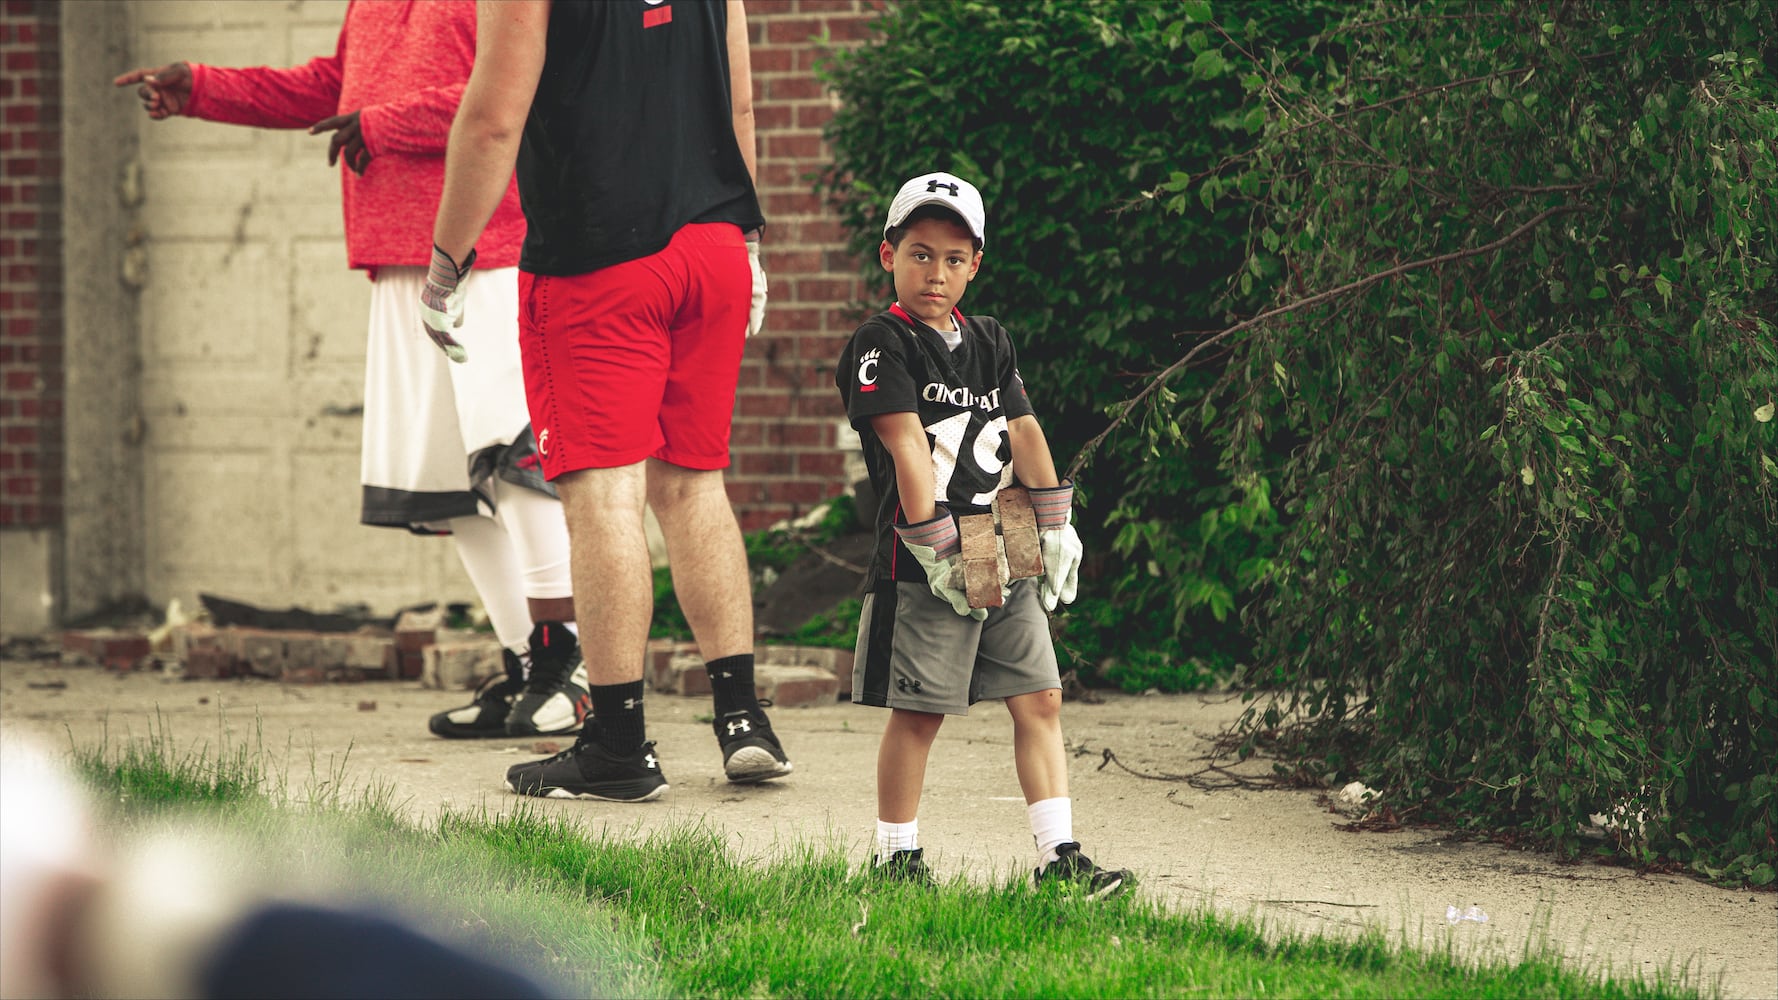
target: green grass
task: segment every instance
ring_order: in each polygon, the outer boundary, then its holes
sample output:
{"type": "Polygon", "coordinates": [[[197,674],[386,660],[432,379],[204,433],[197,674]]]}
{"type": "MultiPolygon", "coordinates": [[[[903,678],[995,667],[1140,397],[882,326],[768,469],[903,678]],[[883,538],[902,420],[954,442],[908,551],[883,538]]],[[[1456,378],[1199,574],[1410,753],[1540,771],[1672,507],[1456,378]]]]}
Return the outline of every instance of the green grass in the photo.
{"type": "Polygon", "coordinates": [[[768,861],[737,861],[714,830],[694,828],[629,840],[591,840],[570,821],[525,808],[506,816],[449,811],[426,825],[407,821],[384,793],[343,794],[337,771],[327,777],[332,793],[290,800],[268,792],[280,781],[261,753],[175,754],[164,736],[118,748],[76,752],[77,768],[111,801],[114,827],[164,821],[177,808],[226,830],[233,864],[252,869],[266,856],[301,858],[286,875],[312,886],[381,886],[446,930],[532,969],[541,955],[572,993],[646,997],[1000,997],[1292,996],[1675,997],[1698,995],[1681,974],[1650,981],[1582,974],[1531,948],[1517,963],[1479,962],[1445,949],[1417,950],[1373,932],[1352,940],[1267,934],[1256,924],[1211,912],[1173,913],[1141,893],[1096,905],[1031,887],[1021,871],[985,887],[955,881],[936,890],[876,882],[836,850],[792,846],[768,861]]]}

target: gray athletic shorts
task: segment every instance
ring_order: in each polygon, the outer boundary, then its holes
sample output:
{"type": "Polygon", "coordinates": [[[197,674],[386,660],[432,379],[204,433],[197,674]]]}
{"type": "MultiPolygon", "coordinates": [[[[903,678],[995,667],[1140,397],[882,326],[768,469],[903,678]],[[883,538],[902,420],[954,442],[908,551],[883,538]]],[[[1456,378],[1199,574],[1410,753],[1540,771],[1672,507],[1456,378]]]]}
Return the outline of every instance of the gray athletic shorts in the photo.
{"type": "Polygon", "coordinates": [[[1060,687],[1059,670],[1036,578],[1014,581],[1010,596],[982,622],[956,614],[949,604],[934,596],[925,584],[900,581],[876,590],[864,599],[853,677],[853,701],[859,704],[939,714],[967,715],[969,706],[980,700],[998,699],[1060,687]]]}

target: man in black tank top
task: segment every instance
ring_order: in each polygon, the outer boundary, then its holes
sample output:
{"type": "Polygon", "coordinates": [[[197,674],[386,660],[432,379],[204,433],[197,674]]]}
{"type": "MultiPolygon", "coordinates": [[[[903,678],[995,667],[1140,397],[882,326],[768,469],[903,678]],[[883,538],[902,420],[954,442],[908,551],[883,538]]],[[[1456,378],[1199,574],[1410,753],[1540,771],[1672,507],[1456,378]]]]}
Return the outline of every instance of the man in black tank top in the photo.
{"type": "Polygon", "coordinates": [[[521,259],[520,343],[529,405],[545,475],[558,487],[569,523],[578,630],[558,637],[585,652],[593,711],[572,750],[510,768],[505,784],[518,794],[637,801],[656,799],[668,788],[644,725],[642,665],[652,606],[652,578],[643,525],[644,503],[654,509],[667,542],[678,597],[706,661],[715,700],[714,726],[730,782],[752,783],[789,774],[792,768],[755,695],[750,582],[742,538],[722,480],[743,342],[759,325],[766,295],[756,239],[764,222],[755,191],[751,72],[742,0],[511,0],[480,5],[476,62],[452,131],[426,301],[427,333],[456,359],[451,331],[462,318],[457,286],[475,260],[473,246],[515,166],[528,228],[521,259]]]}

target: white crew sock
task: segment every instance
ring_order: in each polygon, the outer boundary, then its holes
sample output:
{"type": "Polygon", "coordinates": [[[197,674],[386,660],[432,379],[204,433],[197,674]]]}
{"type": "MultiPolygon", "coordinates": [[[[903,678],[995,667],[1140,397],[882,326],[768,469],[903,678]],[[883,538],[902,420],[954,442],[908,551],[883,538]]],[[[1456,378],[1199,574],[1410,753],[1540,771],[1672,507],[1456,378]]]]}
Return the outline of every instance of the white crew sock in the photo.
{"type": "Polygon", "coordinates": [[[876,838],[878,850],[877,860],[879,864],[887,862],[894,852],[902,850],[910,850],[918,848],[918,818],[904,823],[890,823],[879,819],[876,823],[876,838]]]}
{"type": "Polygon", "coordinates": [[[1073,841],[1071,799],[1067,797],[1056,797],[1028,804],[1028,815],[1041,865],[1056,861],[1058,856],[1056,850],[1058,845],[1073,841]]]}

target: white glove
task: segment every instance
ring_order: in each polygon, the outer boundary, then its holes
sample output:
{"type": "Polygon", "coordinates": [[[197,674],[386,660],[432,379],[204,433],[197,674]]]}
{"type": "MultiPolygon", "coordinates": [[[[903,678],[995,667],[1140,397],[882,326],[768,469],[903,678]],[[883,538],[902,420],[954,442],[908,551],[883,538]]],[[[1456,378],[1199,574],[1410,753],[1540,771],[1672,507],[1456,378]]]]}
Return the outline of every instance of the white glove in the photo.
{"type": "Polygon", "coordinates": [[[758,334],[762,328],[768,294],[766,276],[760,260],[760,241],[754,240],[746,243],[752,279],[751,287],[752,293],[747,332],[748,338],[758,334]]]}
{"type": "Polygon", "coordinates": [[[449,331],[461,328],[464,318],[465,298],[461,285],[476,260],[476,252],[472,248],[461,267],[446,252],[434,245],[426,283],[422,292],[422,318],[427,334],[452,362],[462,363],[467,360],[467,352],[449,331]]]}
{"type": "Polygon", "coordinates": [[[1040,590],[1040,596],[1046,611],[1054,611],[1058,603],[1071,604],[1076,599],[1078,570],[1083,554],[1083,547],[1075,528],[1070,524],[1066,524],[1060,529],[1040,532],[1040,537],[1045,573],[1040,590]]]}
{"type": "Polygon", "coordinates": [[[981,621],[988,617],[986,608],[970,609],[965,591],[952,585],[952,573],[957,569],[961,551],[961,540],[955,520],[943,505],[938,505],[936,517],[913,525],[893,525],[897,534],[925,571],[930,591],[938,598],[947,602],[958,615],[981,621]]]}
{"type": "Polygon", "coordinates": [[[1083,556],[1083,546],[1071,521],[1073,483],[1068,482],[1056,487],[1028,489],[1040,536],[1040,544],[1045,573],[1040,589],[1040,597],[1047,611],[1054,611],[1058,603],[1071,604],[1076,598],[1078,570],[1083,556]]]}

